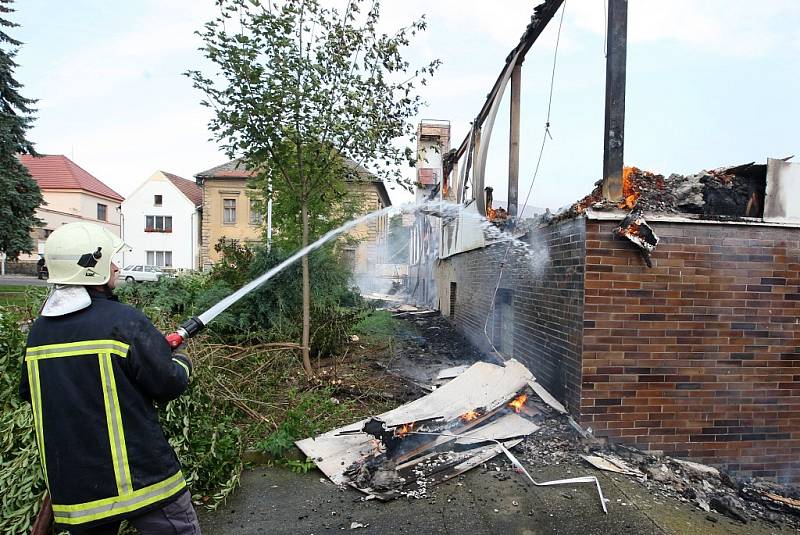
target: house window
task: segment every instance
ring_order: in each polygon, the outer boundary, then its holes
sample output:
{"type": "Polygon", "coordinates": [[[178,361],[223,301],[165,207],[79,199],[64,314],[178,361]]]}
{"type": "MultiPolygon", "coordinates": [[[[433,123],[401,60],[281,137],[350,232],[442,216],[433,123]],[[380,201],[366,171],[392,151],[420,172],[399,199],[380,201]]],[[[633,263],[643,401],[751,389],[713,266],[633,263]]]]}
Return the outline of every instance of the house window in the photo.
{"type": "Polygon", "coordinates": [[[259,210],[258,202],[255,200],[250,200],[250,224],[255,225],[261,225],[263,220],[263,214],[259,210]]]}
{"type": "Polygon", "coordinates": [[[236,199],[225,198],[227,199],[223,199],[223,223],[228,224],[236,224],[236,199]]]}
{"type": "Polygon", "coordinates": [[[146,216],[145,232],[164,232],[168,233],[172,232],[172,216],[146,216]]]}
{"type": "Polygon", "coordinates": [[[172,267],[172,251],[146,251],[147,265],[163,267],[172,267]]]}
{"type": "Polygon", "coordinates": [[[103,221],[107,221],[107,205],[98,203],[97,206],[97,219],[103,221]]]}
{"type": "Polygon", "coordinates": [[[154,195],[154,206],[162,206],[163,202],[163,196],[161,195],[154,195]]]}

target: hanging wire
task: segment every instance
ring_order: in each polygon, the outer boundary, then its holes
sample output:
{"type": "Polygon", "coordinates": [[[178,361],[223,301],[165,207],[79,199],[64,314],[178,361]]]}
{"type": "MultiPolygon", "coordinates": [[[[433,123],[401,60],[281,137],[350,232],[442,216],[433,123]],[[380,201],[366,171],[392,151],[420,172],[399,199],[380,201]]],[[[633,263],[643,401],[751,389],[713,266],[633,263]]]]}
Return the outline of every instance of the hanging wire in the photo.
{"type": "MultiPolygon", "coordinates": [[[[518,218],[522,215],[527,207],[532,191],[533,186],[538,175],[546,143],[548,138],[553,139],[550,130],[551,122],[550,124],[555,79],[561,31],[563,24],[567,1],[565,0],[563,5],[558,27],[552,67],[547,109],[545,125],[541,144],[533,176],[522,207],[517,213],[518,218]]],[[[484,333],[493,351],[496,355],[500,355],[488,333],[488,329],[489,321],[493,314],[497,297],[506,263],[512,246],[514,241],[510,240],[506,249],[499,267],[499,272],[496,285],[492,297],[484,326],[484,333]]]]}
{"type": "Polygon", "coordinates": [[[608,39],[607,23],[608,9],[607,0],[603,0],[603,32],[604,38],[603,47],[604,57],[607,57],[607,37],[608,39]]]}

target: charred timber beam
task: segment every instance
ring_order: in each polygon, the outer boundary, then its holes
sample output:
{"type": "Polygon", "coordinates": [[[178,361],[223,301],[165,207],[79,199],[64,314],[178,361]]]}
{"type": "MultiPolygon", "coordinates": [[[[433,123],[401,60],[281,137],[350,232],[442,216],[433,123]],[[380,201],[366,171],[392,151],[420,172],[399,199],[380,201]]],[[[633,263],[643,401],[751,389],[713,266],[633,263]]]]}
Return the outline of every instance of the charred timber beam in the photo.
{"type": "Polygon", "coordinates": [[[625,109],[626,67],[627,24],[628,0],[610,0],[608,6],[606,81],[603,176],[602,190],[604,199],[611,201],[619,201],[623,196],[623,178],[624,129],[625,109]]]}
{"type": "MultiPolygon", "coordinates": [[[[518,51],[520,52],[516,65],[521,65],[528,51],[541,34],[562,4],[564,0],[547,0],[536,7],[530,23],[523,34],[518,45],[510,52],[506,59],[505,64],[493,86],[475,120],[475,127],[480,128],[487,116],[496,95],[500,89],[501,84],[506,67],[504,66],[512,61],[518,51]]],[[[469,138],[469,133],[464,139],[458,149],[455,158],[460,158],[467,149],[469,138]]]]}

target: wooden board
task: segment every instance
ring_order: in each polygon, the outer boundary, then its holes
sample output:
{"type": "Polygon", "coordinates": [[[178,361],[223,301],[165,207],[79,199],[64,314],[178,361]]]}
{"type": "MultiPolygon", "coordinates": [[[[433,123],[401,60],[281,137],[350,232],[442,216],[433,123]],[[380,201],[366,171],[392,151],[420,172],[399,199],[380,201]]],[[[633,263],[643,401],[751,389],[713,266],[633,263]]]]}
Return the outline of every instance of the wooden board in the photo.
{"type": "Polygon", "coordinates": [[[444,369],[440,371],[437,375],[436,380],[447,380],[452,379],[464,373],[469,367],[468,365],[462,365],[444,369]]]}
{"type": "MultiPolygon", "coordinates": [[[[465,446],[476,445],[487,440],[505,440],[527,436],[537,431],[540,427],[519,414],[511,412],[496,418],[482,426],[465,430],[454,430],[453,433],[461,436],[440,436],[432,443],[428,444],[424,451],[439,447],[452,441],[453,446],[465,446]]],[[[398,470],[408,466],[412,466],[421,460],[436,454],[432,453],[409,460],[398,466],[398,470]]],[[[405,455],[406,459],[410,459],[411,455],[405,455]]]]}
{"type": "Polygon", "coordinates": [[[378,416],[389,428],[407,423],[438,418],[444,421],[452,421],[469,411],[481,408],[488,413],[512,398],[514,394],[526,386],[532,375],[521,363],[513,359],[506,362],[504,366],[483,362],[474,363],[468,370],[430,394],[378,416]]]}
{"type": "Polygon", "coordinates": [[[566,408],[557,400],[540,384],[534,380],[528,382],[529,386],[541,400],[561,414],[566,414],[567,412],[566,408]]]}

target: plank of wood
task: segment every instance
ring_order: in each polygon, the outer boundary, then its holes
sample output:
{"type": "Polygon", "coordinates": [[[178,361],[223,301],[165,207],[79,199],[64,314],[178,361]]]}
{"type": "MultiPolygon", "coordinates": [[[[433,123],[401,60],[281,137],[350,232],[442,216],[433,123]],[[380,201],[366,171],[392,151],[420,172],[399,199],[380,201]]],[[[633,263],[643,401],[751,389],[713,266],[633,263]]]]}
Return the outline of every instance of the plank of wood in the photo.
{"type": "MultiPolygon", "coordinates": [[[[519,414],[512,412],[496,418],[485,425],[464,431],[454,430],[453,434],[459,434],[461,437],[449,436],[441,436],[432,447],[438,447],[451,441],[454,445],[462,446],[477,445],[488,440],[506,440],[528,436],[537,431],[540,427],[519,414]]],[[[410,460],[398,465],[398,470],[411,466],[438,454],[433,452],[419,457],[404,456],[410,460]]]]}
{"type": "MultiPolygon", "coordinates": [[[[430,440],[424,441],[412,450],[405,451],[398,458],[398,462],[403,462],[416,456],[428,450],[434,449],[445,443],[456,440],[456,437],[448,436],[441,436],[429,435],[430,440]]],[[[468,422],[460,422],[461,425],[455,427],[449,430],[450,434],[463,434],[467,433],[473,428],[482,424],[487,420],[492,418],[506,407],[502,405],[468,422]]],[[[421,438],[425,438],[425,434],[418,434],[421,438]]]]}
{"type": "Polygon", "coordinates": [[[443,369],[437,374],[436,381],[443,380],[452,379],[464,373],[469,367],[468,365],[462,365],[443,369]]]}
{"type": "Polygon", "coordinates": [[[541,400],[561,414],[566,414],[567,412],[566,408],[555,398],[540,384],[534,380],[528,382],[530,387],[541,400]]]}
{"type": "Polygon", "coordinates": [[[525,387],[532,376],[525,366],[512,358],[502,366],[485,362],[475,363],[464,373],[430,394],[378,416],[389,427],[399,426],[410,422],[439,418],[445,421],[451,421],[471,410],[482,408],[488,412],[503,404],[517,392],[525,387]]]}

